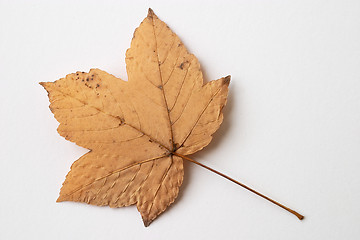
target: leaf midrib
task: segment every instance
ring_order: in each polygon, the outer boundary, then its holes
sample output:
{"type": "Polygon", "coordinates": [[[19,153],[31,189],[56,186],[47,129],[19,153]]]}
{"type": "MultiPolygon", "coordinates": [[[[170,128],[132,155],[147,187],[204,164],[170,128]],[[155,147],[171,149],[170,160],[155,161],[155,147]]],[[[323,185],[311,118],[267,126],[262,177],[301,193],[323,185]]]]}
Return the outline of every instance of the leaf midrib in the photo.
{"type": "Polygon", "coordinates": [[[152,14],[151,18],[152,26],[155,42],[155,51],[157,59],[157,63],[160,77],[161,83],[161,89],[160,89],[162,93],[167,112],[168,120],[168,124],[170,129],[171,141],[171,152],[175,151],[175,146],[173,137],[173,133],[170,116],[170,111],[165,94],[164,88],[164,84],[161,70],[160,65],[159,57],[158,53],[157,36],[156,38],[155,28],[154,17],[152,14]]]}

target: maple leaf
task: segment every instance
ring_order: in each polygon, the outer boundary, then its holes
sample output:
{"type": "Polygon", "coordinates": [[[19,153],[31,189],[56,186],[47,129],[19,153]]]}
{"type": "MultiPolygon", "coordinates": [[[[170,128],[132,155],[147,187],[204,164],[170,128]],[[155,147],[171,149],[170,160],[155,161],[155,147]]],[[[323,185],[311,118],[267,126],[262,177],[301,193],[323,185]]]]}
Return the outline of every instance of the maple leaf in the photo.
{"type": "Polygon", "coordinates": [[[204,84],[199,62],[195,56],[189,53],[176,34],[149,9],[148,15],[135,31],[130,47],[126,53],[126,59],[128,82],[124,81],[98,69],[91,69],[89,73],[76,72],[54,82],[39,83],[48,91],[51,111],[59,122],[58,132],[61,136],[91,151],[73,163],[60,192],[57,202],[66,201],[82,202],[100,206],[121,207],[136,204],[146,227],[176,199],[183,180],[183,160],[184,156],[197,152],[210,143],[213,134],[219,127],[223,119],[222,110],[226,102],[230,77],[229,76],[204,84]]]}

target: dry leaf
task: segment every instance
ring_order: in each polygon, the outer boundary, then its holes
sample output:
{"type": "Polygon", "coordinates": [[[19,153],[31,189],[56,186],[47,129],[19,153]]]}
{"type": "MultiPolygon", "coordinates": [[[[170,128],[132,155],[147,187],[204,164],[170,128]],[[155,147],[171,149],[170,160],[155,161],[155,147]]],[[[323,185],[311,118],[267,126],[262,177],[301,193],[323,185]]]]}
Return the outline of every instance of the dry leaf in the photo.
{"type": "Polygon", "coordinates": [[[226,102],[230,76],[203,84],[203,77],[197,57],[189,53],[175,33],[149,9],[149,14],[135,31],[130,47],[125,54],[129,81],[124,81],[98,69],[91,69],[89,73],[77,72],[54,82],[41,83],[48,92],[51,110],[60,124],[58,131],[60,135],[91,151],[73,163],[60,192],[57,202],[66,201],[82,202],[100,206],[121,207],[136,204],[146,227],[176,199],[183,180],[183,159],[176,155],[188,155],[196,152],[208,145],[223,119],[222,109],[226,102]]]}

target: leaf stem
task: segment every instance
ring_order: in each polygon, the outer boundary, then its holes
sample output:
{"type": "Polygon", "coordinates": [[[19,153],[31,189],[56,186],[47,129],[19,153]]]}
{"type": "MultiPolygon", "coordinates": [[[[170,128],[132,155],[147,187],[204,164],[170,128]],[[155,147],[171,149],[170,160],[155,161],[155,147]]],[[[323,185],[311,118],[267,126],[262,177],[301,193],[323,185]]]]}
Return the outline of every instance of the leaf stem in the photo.
{"type": "Polygon", "coordinates": [[[173,154],[186,160],[196,164],[219,175],[231,181],[257,195],[269,201],[278,206],[295,215],[299,220],[303,220],[304,218],[304,216],[289,208],[281,204],[262,194],[239,182],[236,180],[218,171],[207,166],[192,159],[188,157],[175,152],[173,154]]]}

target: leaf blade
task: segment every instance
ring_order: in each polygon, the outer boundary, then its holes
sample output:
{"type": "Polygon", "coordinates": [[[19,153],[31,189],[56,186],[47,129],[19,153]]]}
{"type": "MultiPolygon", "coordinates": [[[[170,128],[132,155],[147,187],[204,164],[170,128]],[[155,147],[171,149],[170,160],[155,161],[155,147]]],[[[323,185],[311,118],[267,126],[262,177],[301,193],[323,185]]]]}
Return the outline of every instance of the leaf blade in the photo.
{"type": "Polygon", "coordinates": [[[222,108],[225,107],[230,77],[219,79],[203,85],[203,76],[197,58],[188,51],[175,33],[149,9],[149,14],[135,31],[130,47],[125,54],[129,81],[124,81],[98,69],[91,69],[89,73],[79,72],[69,75],[52,83],[41,83],[48,92],[51,110],[60,124],[58,130],[60,135],[79,145],[92,150],[74,162],[63,184],[58,201],[76,201],[101,206],[120,207],[136,204],[146,227],[173,202],[177,196],[183,180],[183,160],[175,154],[190,154],[200,150],[210,142],[213,134],[219,127],[223,119],[222,108]]]}

